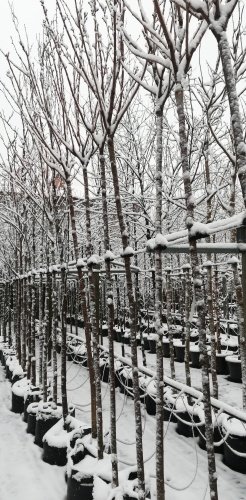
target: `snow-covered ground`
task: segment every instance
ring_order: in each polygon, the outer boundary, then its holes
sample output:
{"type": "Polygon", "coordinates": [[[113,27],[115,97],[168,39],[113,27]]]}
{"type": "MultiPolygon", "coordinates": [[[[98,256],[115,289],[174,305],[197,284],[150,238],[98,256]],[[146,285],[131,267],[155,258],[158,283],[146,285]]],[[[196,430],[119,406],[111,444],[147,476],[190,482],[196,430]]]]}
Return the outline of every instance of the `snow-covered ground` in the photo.
{"type": "MultiPolygon", "coordinates": [[[[64,469],[46,464],[41,460],[42,452],[33,442],[33,436],[26,434],[26,426],[21,417],[10,412],[11,400],[11,389],[10,384],[4,377],[4,368],[0,367],[0,396],[1,400],[0,411],[1,442],[0,449],[0,500],[64,500],[66,496],[66,485],[64,479],[64,469]]],[[[176,433],[176,423],[165,423],[165,460],[166,500],[209,500],[206,452],[200,449],[197,443],[197,438],[185,438],[176,433]]],[[[117,390],[116,395],[118,426],[118,450],[121,468],[135,464],[134,419],[133,403],[131,399],[127,398],[117,390]]],[[[68,361],[67,377],[69,401],[76,404],[76,415],[81,421],[89,423],[90,416],[88,373],[87,369],[68,361]]],[[[223,500],[246,500],[246,476],[232,471],[222,462],[222,455],[216,454],[219,491],[219,498],[223,500]]],[[[154,490],[155,458],[155,418],[148,415],[142,406],[144,455],[146,472],[152,477],[152,499],[154,490]]],[[[224,377],[220,377],[222,398],[228,402],[239,406],[241,398],[241,384],[233,384],[224,377]]],[[[108,431],[109,421],[109,393],[108,384],[102,383],[104,429],[108,431]]],[[[200,377],[199,370],[192,370],[193,376],[193,383],[196,387],[200,387],[200,377]]],[[[183,379],[184,368],[183,364],[176,363],[177,377],[183,379]]],[[[154,366],[154,355],[148,355],[149,367],[154,366]]],[[[168,375],[169,360],[165,359],[165,368],[168,375]]],[[[116,344],[118,350],[121,346],[116,344]]]]}
{"type": "Polygon", "coordinates": [[[64,468],[60,468],[56,466],[51,466],[43,462],[41,458],[42,454],[42,450],[33,443],[33,436],[26,433],[26,423],[24,423],[21,416],[10,412],[11,402],[11,388],[10,383],[5,377],[5,370],[0,366],[0,500],[65,500],[66,486],[64,476],[64,468]]]}

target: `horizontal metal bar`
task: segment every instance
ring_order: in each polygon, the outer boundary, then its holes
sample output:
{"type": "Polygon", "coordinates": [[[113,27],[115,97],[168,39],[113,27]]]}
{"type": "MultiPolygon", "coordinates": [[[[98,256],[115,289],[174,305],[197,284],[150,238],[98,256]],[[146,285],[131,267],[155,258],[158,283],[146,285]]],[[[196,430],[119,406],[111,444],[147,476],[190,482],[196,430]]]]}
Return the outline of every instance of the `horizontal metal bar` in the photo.
{"type": "MultiPolygon", "coordinates": [[[[218,254],[224,254],[241,253],[246,252],[246,244],[242,243],[197,243],[197,252],[207,254],[205,253],[213,254],[211,253],[218,254]]],[[[173,245],[167,245],[169,246],[162,251],[165,253],[179,253],[190,254],[190,249],[189,244],[175,244],[173,245]]]]}

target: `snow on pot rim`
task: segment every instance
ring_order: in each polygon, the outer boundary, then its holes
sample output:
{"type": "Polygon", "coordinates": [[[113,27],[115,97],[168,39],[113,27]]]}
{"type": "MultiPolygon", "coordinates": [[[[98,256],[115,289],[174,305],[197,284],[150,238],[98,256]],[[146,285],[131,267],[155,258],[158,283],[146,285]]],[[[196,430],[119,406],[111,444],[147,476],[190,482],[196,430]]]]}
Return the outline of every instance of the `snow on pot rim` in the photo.
{"type": "Polygon", "coordinates": [[[6,360],[6,366],[10,366],[11,364],[18,363],[19,365],[19,362],[15,354],[13,355],[9,355],[6,360]]]}
{"type": "Polygon", "coordinates": [[[38,411],[38,407],[39,403],[37,402],[33,402],[28,405],[27,410],[26,410],[28,414],[35,415],[36,415],[38,411]]]}
{"type": "Polygon", "coordinates": [[[170,343],[169,342],[169,339],[167,337],[163,337],[162,342],[166,344],[170,343]]]}
{"type": "Polygon", "coordinates": [[[190,352],[200,352],[199,345],[197,344],[191,343],[190,346],[190,352]]]}
{"type": "MultiPolygon", "coordinates": [[[[18,365],[17,365],[14,367],[12,375],[13,377],[18,376],[22,376],[24,373],[23,369],[19,363],[18,365]]],[[[25,395],[24,396],[25,398],[25,395]]]]}
{"type": "Polygon", "coordinates": [[[184,342],[183,344],[182,339],[174,339],[173,342],[174,346],[181,347],[183,346],[184,348],[184,342]]]}
{"type": "Polygon", "coordinates": [[[31,383],[31,381],[26,378],[28,377],[25,377],[21,379],[14,383],[11,389],[12,389],[12,393],[16,395],[17,396],[24,397],[31,383]]]}
{"type": "Polygon", "coordinates": [[[84,424],[75,418],[70,416],[68,416],[65,420],[61,419],[52,427],[47,431],[43,438],[43,442],[46,442],[49,446],[59,448],[64,448],[69,446],[70,440],[75,430],[84,425],[84,424]],[[67,427],[68,425],[71,430],[68,433],[65,427],[67,427]]]}
{"type": "Polygon", "coordinates": [[[148,339],[154,341],[158,342],[157,341],[158,339],[158,335],[155,333],[150,333],[148,339]]]}
{"type": "Polygon", "coordinates": [[[220,353],[219,354],[217,350],[216,353],[216,357],[220,357],[223,358],[223,357],[225,358],[230,356],[233,355],[233,351],[225,350],[223,351],[220,353]]]}
{"type": "Polygon", "coordinates": [[[27,397],[30,395],[37,396],[42,394],[43,393],[42,389],[37,386],[34,386],[30,384],[28,387],[28,389],[24,396],[24,400],[26,401],[27,397]]]}
{"type": "Polygon", "coordinates": [[[199,335],[198,329],[194,328],[192,330],[191,328],[190,335],[191,338],[196,336],[199,335]]]}
{"type": "Polygon", "coordinates": [[[47,420],[51,418],[59,418],[59,420],[62,416],[62,407],[56,405],[52,402],[47,403],[47,402],[40,401],[38,404],[38,410],[36,419],[39,420],[47,420]]]}
{"type": "Polygon", "coordinates": [[[231,436],[242,437],[246,437],[246,424],[234,417],[231,417],[225,413],[221,413],[218,417],[218,423],[220,426],[224,434],[228,434],[231,436]]]}
{"type": "Polygon", "coordinates": [[[237,355],[230,355],[225,357],[226,361],[230,363],[241,364],[241,359],[239,359],[237,355]]]}
{"type": "MultiPolygon", "coordinates": [[[[120,472],[119,473],[119,483],[121,483],[117,487],[112,489],[111,485],[104,482],[101,477],[95,476],[94,479],[93,496],[93,500],[121,500],[125,497],[134,498],[138,499],[138,488],[137,490],[138,483],[138,479],[131,480],[125,479],[121,481],[120,472]]],[[[149,489],[149,485],[145,484],[145,493],[148,494],[150,490],[149,489]]]]}
{"type": "Polygon", "coordinates": [[[231,347],[237,347],[238,345],[238,338],[236,337],[229,337],[231,338],[221,339],[221,345],[231,347]]]}

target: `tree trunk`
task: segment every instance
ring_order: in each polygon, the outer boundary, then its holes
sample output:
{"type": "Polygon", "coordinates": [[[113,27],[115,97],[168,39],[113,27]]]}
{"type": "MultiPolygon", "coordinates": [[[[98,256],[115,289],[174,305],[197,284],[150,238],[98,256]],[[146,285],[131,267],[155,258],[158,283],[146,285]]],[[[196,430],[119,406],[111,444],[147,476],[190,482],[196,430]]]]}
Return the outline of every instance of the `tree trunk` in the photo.
{"type": "Polygon", "coordinates": [[[214,450],[213,435],[213,429],[211,405],[209,379],[209,372],[208,357],[206,345],[206,331],[205,302],[202,287],[202,281],[201,276],[195,236],[192,235],[191,231],[194,220],[194,202],[192,192],[188,155],[188,151],[185,114],[184,105],[184,95],[181,83],[177,83],[175,90],[175,97],[177,109],[179,125],[179,134],[181,158],[187,213],[186,225],[187,225],[190,250],[191,266],[194,285],[194,291],[197,308],[200,352],[202,368],[202,384],[204,403],[206,447],[207,451],[210,492],[211,500],[218,500],[217,481],[216,467],[214,450]]]}
{"type": "MultiPolygon", "coordinates": [[[[142,434],[142,429],[141,406],[138,375],[138,365],[137,346],[136,335],[135,312],[135,302],[133,290],[133,285],[131,271],[131,257],[128,252],[124,257],[125,270],[126,276],[127,293],[129,305],[129,314],[131,322],[130,328],[131,332],[131,350],[132,364],[134,404],[135,416],[136,440],[136,451],[137,457],[139,500],[143,500],[145,497],[145,487],[144,466],[143,457],[142,434]]],[[[116,160],[113,137],[109,136],[108,139],[108,148],[112,175],[113,181],[115,200],[118,220],[121,234],[123,250],[127,249],[128,243],[128,236],[126,228],[122,209],[116,160]]]]}

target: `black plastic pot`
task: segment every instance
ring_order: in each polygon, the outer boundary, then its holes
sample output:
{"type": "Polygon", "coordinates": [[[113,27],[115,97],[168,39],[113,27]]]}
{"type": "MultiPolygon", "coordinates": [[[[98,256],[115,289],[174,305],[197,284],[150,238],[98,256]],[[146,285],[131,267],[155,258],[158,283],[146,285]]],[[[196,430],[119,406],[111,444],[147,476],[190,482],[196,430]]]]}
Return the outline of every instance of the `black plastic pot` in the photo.
{"type": "Polygon", "coordinates": [[[73,472],[72,470],[72,475],[67,478],[67,500],[92,500],[93,498],[93,475],[85,477],[81,480],[76,480],[74,476],[75,476],[77,471],[75,469],[73,472]]]}
{"type": "Polygon", "coordinates": [[[170,357],[170,347],[169,342],[163,342],[163,357],[168,358],[170,357]]]}
{"type": "Polygon", "coordinates": [[[55,446],[52,446],[45,441],[43,443],[43,455],[42,457],[43,461],[52,465],[64,466],[67,462],[67,446],[65,447],[59,448],[55,446]]]}
{"type": "Polygon", "coordinates": [[[193,437],[193,435],[197,436],[198,435],[198,431],[195,426],[196,425],[191,426],[192,421],[197,422],[199,422],[199,417],[198,419],[197,415],[192,415],[192,419],[190,414],[186,411],[182,412],[180,412],[176,413],[177,417],[177,427],[176,429],[177,433],[186,437],[193,437]],[[185,422],[186,420],[187,424],[185,422]]]}
{"type": "Polygon", "coordinates": [[[242,380],[242,374],[241,365],[241,361],[237,362],[229,361],[231,360],[226,359],[226,361],[229,371],[229,379],[235,382],[241,382],[242,380]]]}
{"type": "Polygon", "coordinates": [[[176,361],[180,362],[184,362],[185,350],[185,346],[183,345],[174,345],[175,354],[176,358],[176,361]]]}
{"type": "Polygon", "coordinates": [[[216,354],[216,368],[217,374],[226,375],[230,372],[229,371],[227,363],[226,364],[225,356],[223,356],[216,354]]]}
{"type": "Polygon", "coordinates": [[[24,412],[24,396],[20,396],[15,394],[12,392],[12,404],[11,411],[15,413],[19,413],[20,414],[24,412]]]}
{"type": "Polygon", "coordinates": [[[146,406],[146,410],[149,415],[156,415],[156,403],[154,399],[148,394],[146,394],[145,402],[146,406]]]}
{"type": "Polygon", "coordinates": [[[156,353],[156,340],[152,339],[149,339],[149,344],[150,352],[154,354],[156,353]]]}
{"type": "Polygon", "coordinates": [[[235,471],[240,472],[246,474],[246,457],[242,457],[235,454],[227,445],[227,444],[234,450],[241,453],[246,453],[246,436],[239,436],[229,435],[226,440],[226,443],[224,443],[224,460],[225,464],[235,471]]]}
{"type": "Polygon", "coordinates": [[[200,368],[200,352],[198,351],[190,351],[190,356],[193,369],[194,368],[200,368]]]}
{"type": "Polygon", "coordinates": [[[39,446],[43,448],[43,438],[47,431],[56,424],[59,420],[59,418],[53,416],[49,416],[49,418],[46,414],[45,419],[45,420],[41,418],[36,419],[35,436],[35,438],[34,443],[39,446]]]}
{"type": "Polygon", "coordinates": [[[149,350],[149,342],[148,337],[144,336],[143,339],[144,346],[144,350],[149,350]]]}
{"type": "MultiPolygon", "coordinates": [[[[199,438],[198,443],[200,448],[204,450],[206,450],[205,430],[205,425],[201,425],[199,428],[200,432],[198,432],[199,438]]],[[[218,427],[214,427],[214,442],[219,442],[222,438],[220,431],[218,427]]],[[[223,443],[222,445],[214,447],[214,451],[218,453],[223,453],[223,443]]]]}
{"type": "Polygon", "coordinates": [[[130,343],[130,337],[128,336],[123,336],[123,342],[125,345],[129,345],[130,343]]]}

